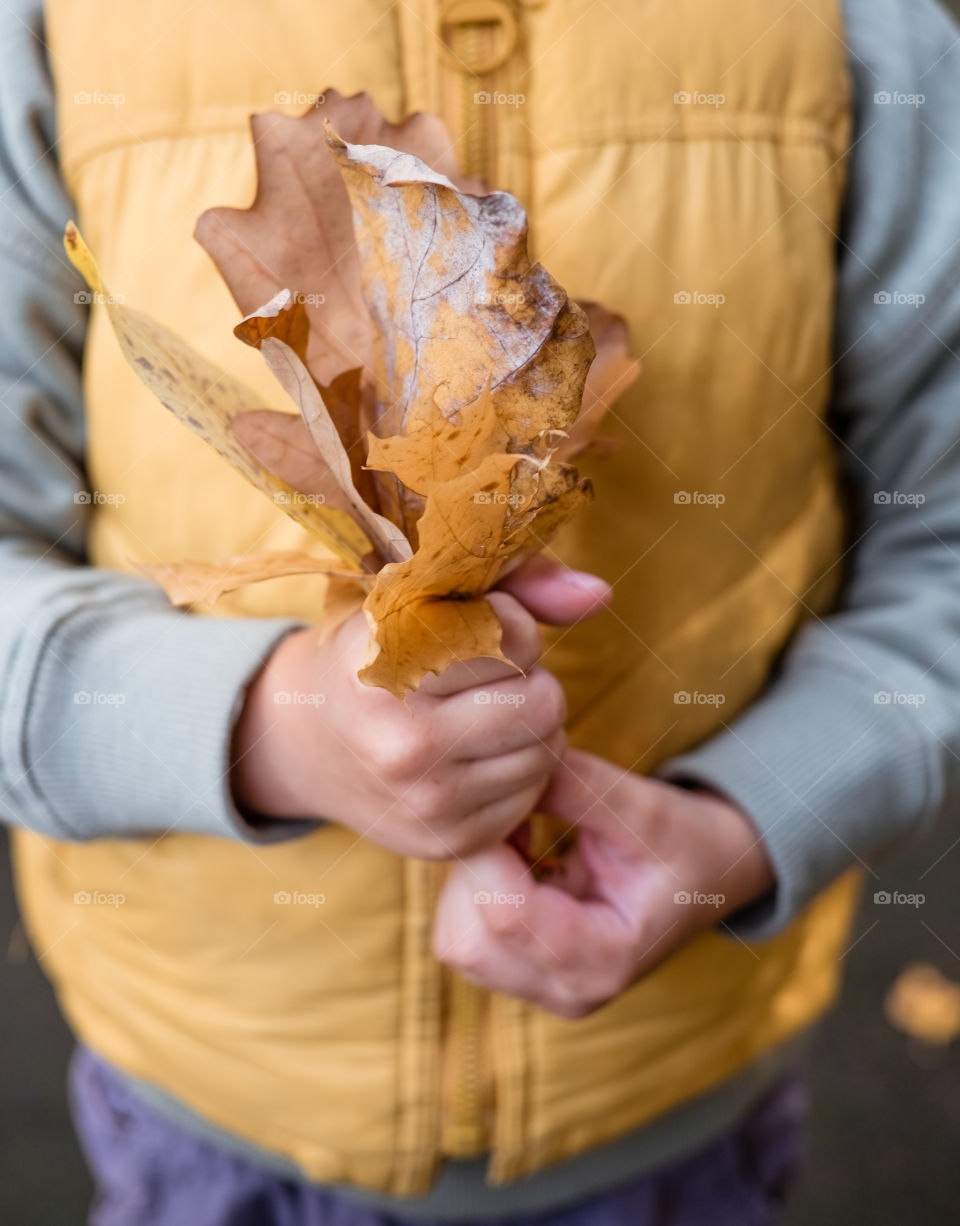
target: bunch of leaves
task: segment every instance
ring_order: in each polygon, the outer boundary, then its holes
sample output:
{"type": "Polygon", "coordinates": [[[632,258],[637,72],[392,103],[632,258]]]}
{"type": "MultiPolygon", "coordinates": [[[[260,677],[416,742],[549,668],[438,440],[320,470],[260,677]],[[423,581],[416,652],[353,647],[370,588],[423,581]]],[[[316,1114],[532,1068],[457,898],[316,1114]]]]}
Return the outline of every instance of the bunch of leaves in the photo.
{"type": "Polygon", "coordinates": [[[576,304],[527,250],[527,219],[517,199],[459,176],[442,122],[420,113],[394,125],[383,119],[365,94],[348,99],[327,90],[324,103],[296,119],[270,112],[252,117],[259,187],[250,209],[213,208],[199,218],[196,237],[210,254],[245,316],[233,331],[259,351],[297,413],[276,409],[162,325],[109,295],[90,251],[71,222],[64,237],[68,254],[101,298],[128,362],[164,405],[313,536],[328,556],[286,552],[229,559],[217,566],[179,561],[140,568],[160,581],[175,603],[209,602],[240,585],[289,574],[324,573],[356,597],[338,602],[343,614],[362,600],[370,628],[370,652],[360,679],[401,696],[454,660],[500,655],[500,626],[485,594],[510,569],[538,550],[592,494],[569,461],[590,439],[611,399],[635,379],[623,320],[595,304],[576,304]]]}

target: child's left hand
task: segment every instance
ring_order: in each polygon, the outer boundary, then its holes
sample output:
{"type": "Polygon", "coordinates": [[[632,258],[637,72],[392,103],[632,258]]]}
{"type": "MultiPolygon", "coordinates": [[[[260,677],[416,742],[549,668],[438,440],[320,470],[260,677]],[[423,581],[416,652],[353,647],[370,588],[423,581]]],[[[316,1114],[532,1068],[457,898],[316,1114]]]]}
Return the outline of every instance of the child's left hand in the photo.
{"type": "Polygon", "coordinates": [[[619,994],[689,938],[712,927],[719,919],[767,893],[775,884],[774,872],[754,826],[736,806],[716,794],[685,789],[624,771],[597,755],[569,750],[537,808],[577,826],[576,846],[566,858],[564,874],[538,883],[515,848],[504,843],[460,861],[451,871],[437,910],[433,949],[439,958],[478,985],[527,1000],[565,1018],[582,1018],[619,994]]]}

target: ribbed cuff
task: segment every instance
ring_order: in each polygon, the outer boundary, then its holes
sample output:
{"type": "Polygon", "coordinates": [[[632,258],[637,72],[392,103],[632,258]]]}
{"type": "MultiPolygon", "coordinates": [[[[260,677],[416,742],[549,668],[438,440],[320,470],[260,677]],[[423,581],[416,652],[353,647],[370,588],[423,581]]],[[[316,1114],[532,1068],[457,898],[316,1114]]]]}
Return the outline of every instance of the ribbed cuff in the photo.
{"type": "Polygon", "coordinates": [[[309,822],[247,822],[236,808],[229,784],[232,733],[248,686],[280,640],[299,626],[288,620],[220,619],[178,612],[138,591],[119,594],[115,589],[104,599],[75,604],[47,627],[42,639],[25,639],[8,682],[9,709],[23,714],[19,729],[4,729],[7,745],[17,735],[22,774],[9,801],[19,823],[55,837],[77,840],[173,831],[209,834],[265,843],[308,832],[309,822]]]}
{"type": "Polygon", "coordinates": [[[870,869],[873,861],[915,830],[931,807],[931,766],[917,705],[909,705],[903,695],[870,687],[871,682],[817,662],[794,668],[743,715],[697,749],[665,763],[658,774],[667,781],[693,783],[715,790],[739,806],[755,825],[773,865],[778,884],[771,894],[727,920],[727,925],[743,940],[762,940],[784,929],[819,892],[850,867],[860,865],[870,869]]]}

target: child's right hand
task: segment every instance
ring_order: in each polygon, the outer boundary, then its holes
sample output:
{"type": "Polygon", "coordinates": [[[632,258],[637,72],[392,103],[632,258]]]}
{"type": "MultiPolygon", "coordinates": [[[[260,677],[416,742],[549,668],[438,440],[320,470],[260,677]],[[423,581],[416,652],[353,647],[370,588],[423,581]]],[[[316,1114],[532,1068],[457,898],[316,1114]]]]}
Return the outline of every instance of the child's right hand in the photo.
{"type": "Polygon", "coordinates": [[[363,613],[355,615],[318,648],[316,630],[300,630],[282,641],[250,688],[236,730],[232,784],[238,804],[247,813],[264,817],[324,818],[338,822],[403,855],[442,860],[470,854],[503,840],[530,814],[564,752],[566,704],[559,682],[538,664],[541,636],[527,605],[543,620],[569,623],[603,606],[610,592],[602,582],[540,562],[512,576],[505,590],[489,595],[503,626],[503,651],[523,672],[491,658],[456,663],[438,677],[429,676],[404,705],[387,692],[362,685],[356,676],[366,654],[368,631],[363,613]]]}

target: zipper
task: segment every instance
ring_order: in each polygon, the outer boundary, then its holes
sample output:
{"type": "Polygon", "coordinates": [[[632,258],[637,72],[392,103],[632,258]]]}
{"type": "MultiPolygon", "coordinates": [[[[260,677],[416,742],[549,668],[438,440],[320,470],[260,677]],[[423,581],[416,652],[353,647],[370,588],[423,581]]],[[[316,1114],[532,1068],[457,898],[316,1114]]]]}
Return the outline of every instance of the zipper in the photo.
{"type": "MultiPolygon", "coordinates": [[[[489,995],[451,971],[449,979],[447,1020],[448,1052],[447,1075],[448,1093],[446,1097],[448,1108],[443,1128],[443,1149],[450,1157],[469,1157],[484,1153],[490,1146],[492,1115],[492,1096],[489,1092],[487,1046],[489,995]]],[[[476,94],[491,91],[494,75],[459,72],[459,96],[462,167],[466,175],[490,181],[494,146],[494,106],[476,100],[476,94]]],[[[457,27],[451,40],[451,51],[465,64],[482,63],[493,50],[496,33],[490,23],[470,22],[457,27]]]]}
{"type": "Polygon", "coordinates": [[[458,975],[452,973],[450,982],[448,1035],[450,1044],[448,1069],[450,1080],[449,1111],[443,1130],[443,1150],[452,1157],[470,1157],[485,1152],[489,1147],[491,1112],[487,1096],[485,1035],[488,998],[482,991],[458,975]]]}
{"type": "MultiPolygon", "coordinates": [[[[465,175],[489,181],[492,169],[492,156],[494,144],[493,120],[494,106],[476,101],[476,95],[484,92],[491,93],[493,73],[478,75],[461,71],[459,75],[462,145],[462,164],[465,175]]],[[[451,41],[451,51],[465,63],[480,63],[488,57],[494,45],[495,31],[489,24],[474,22],[458,27],[451,41]]]]}

